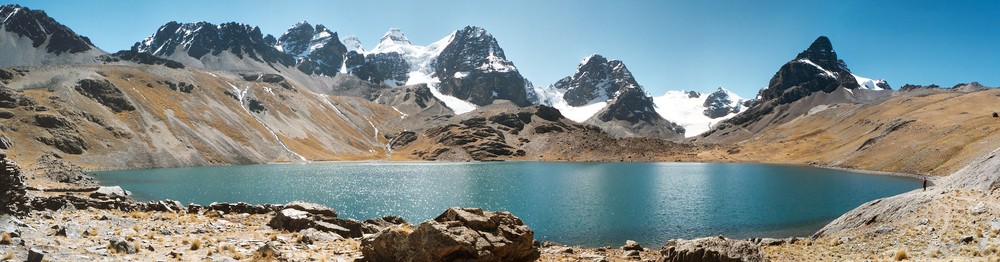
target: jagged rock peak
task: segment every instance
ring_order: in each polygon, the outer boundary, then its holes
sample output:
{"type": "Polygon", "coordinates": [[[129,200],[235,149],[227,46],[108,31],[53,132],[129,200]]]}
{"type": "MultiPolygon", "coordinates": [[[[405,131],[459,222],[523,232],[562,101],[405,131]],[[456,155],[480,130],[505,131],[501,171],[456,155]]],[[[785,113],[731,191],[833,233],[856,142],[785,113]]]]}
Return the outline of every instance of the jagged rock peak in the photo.
{"type": "Polygon", "coordinates": [[[294,25],[285,32],[282,36],[278,38],[276,48],[285,53],[298,57],[308,56],[314,49],[321,48],[333,40],[337,40],[336,33],[329,30],[324,26],[318,24],[314,27],[304,20],[294,25]]]}
{"type": "MultiPolygon", "coordinates": [[[[175,51],[200,61],[205,55],[220,56],[225,51],[241,59],[246,59],[258,61],[271,65],[278,64],[285,66],[295,66],[295,58],[278,50],[273,47],[274,40],[265,39],[261,32],[259,27],[250,25],[232,22],[216,25],[208,22],[182,23],[171,21],[162,26],[152,35],[134,45],[131,50],[140,53],[147,53],[162,58],[183,60],[175,55],[175,51]]],[[[227,65],[205,64],[206,68],[227,65]]]]}
{"type": "Polygon", "coordinates": [[[842,60],[838,59],[837,55],[833,48],[832,44],[828,37],[824,36],[819,36],[807,49],[797,55],[795,59],[796,60],[806,59],[816,64],[825,69],[837,72],[841,71],[850,72],[846,65],[842,60]]]}
{"type": "Polygon", "coordinates": [[[732,113],[739,113],[742,109],[743,99],[735,98],[733,93],[722,87],[718,87],[716,91],[708,95],[702,105],[706,108],[703,113],[710,118],[714,119],[728,115],[732,113]]]}
{"type": "Polygon", "coordinates": [[[4,30],[30,39],[33,47],[37,48],[48,42],[45,50],[49,53],[61,54],[65,52],[72,53],[78,53],[95,49],[89,38],[77,34],[69,28],[50,17],[43,10],[34,10],[14,4],[0,6],[0,17],[4,17],[0,25],[4,30]]]}
{"type": "Polygon", "coordinates": [[[565,90],[564,99],[570,106],[583,106],[594,102],[605,101],[613,98],[622,90],[628,88],[635,88],[642,89],[622,61],[618,60],[609,60],[598,54],[594,54],[583,59],[577,69],[574,75],[569,77],[564,78],[554,84],[554,88],[565,90]]]}
{"type": "Polygon", "coordinates": [[[496,99],[508,99],[521,107],[530,104],[527,94],[528,83],[520,74],[511,61],[507,60],[503,50],[499,45],[496,39],[483,28],[467,26],[448,37],[447,45],[442,49],[433,63],[434,74],[440,79],[439,89],[443,94],[451,95],[478,105],[486,105],[491,103],[496,99]]]}
{"type": "Polygon", "coordinates": [[[341,41],[345,46],[349,52],[352,51],[362,54],[365,53],[365,50],[362,43],[358,37],[353,35],[351,35],[341,39],[341,41]]]}

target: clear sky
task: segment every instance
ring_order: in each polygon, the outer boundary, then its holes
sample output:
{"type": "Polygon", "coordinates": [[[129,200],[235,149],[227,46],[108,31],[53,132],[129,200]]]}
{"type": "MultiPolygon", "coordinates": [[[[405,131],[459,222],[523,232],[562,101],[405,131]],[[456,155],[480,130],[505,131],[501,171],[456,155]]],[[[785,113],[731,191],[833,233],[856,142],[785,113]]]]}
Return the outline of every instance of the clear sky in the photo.
{"type": "Polygon", "coordinates": [[[182,22],[206,21],[217,23],[234,21],[259,26],[263,32],[278,35],[298,21],[323,24],[344,36],[357,35],[369,50],[390,27],[400,27],[414,44],[427,45],[467,25],[481,26],[493,34],[522,74],[537,85],[548,85],[565,76],[571,75],[582,58],[594,53],[624,61],[640,83],[654,96],[673,90],[711,91],[720,86],[728,88],[749,99],[765,86],[778,68],[808,46],[819,35],[829,35],[837,52],[855,74],[872,78],[886,78],[895,89],[905,83],[950,85],[977,80],[987,86],[1000,86],[1000,1],[810,1],[806,0],[784,1],[574,1],[270,1],[110,1],[18,1],[0,0],[0,3],[17,3],[30,8],[43,10],[78,33],[89,37],[98,47],[111,52],[128,48],[171,20],[182,22]]]}

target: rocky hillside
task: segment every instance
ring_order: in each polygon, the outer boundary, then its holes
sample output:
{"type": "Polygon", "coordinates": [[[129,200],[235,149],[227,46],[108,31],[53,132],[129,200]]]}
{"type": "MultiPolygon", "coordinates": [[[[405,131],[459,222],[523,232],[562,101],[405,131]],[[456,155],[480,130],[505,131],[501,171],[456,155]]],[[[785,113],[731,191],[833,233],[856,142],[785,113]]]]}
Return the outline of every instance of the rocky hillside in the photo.
{"type": "Polygon", "coordinates": [[[738,143],[728,152],[715,152],[740,161],[785,162],[919,174],[948,175],[967,165],[971,159],[983,155],[1000,146],[1000,130],[996,125],[1000,120],[992,114],[1000,111],[1000,90],[991,89],[968,92],[952,89],[921,89],[897,93],[883,101],[863,103],[842,103],[811,105],[803,102],[821,100],[821,96],[836,95],[819,92],[803,101],[792,103],[793,107],[808,108],[804,115],[784,123],[767,126],[757,133],[738,143]]]}
{"type": "Polygon", "coordinates": [[[425,129],[402,132],[393,139],[393,159],[450,160],[471,160],[485,161],[508,160],[585,161],[647,161],[688,159],[686,152],[703,148],[688,144],[681,144],[659,139],[645,138],[626,138],[616,139],[596,126],[577,123],[564,117],[554,108],[542,105],[521,108],[507,101],[479,108],[466,114],[423,121],[429,123],[425,129]]]}
{"type": "Polygon", "coordinates": [[[108,65],[99,66],[17,69],[15,77],[7,81],[2,90],[3,137],[11,141],[8,152],[21,161],[32,162],[44,154],[54,153],[88,168],[127,168],[326,160],[371,159],[385,157],[386,138],[381,136],[394,130],[382,130],[383,123],[400,117],[404,113],[362,98],[329,96],[315,93],[288,82],[279,75],[260,74],[248,75],[171,68],[160,66],[135,66],[108,65]]]}

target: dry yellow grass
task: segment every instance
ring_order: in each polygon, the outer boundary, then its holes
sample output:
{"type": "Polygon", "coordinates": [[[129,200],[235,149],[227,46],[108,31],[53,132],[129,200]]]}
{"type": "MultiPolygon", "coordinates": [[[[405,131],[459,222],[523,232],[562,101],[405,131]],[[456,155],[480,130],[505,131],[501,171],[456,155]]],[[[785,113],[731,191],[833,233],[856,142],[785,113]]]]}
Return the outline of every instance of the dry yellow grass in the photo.
{"type": "Polygon", "coordinates": [[[14,254],[12,253],[6,253],[0,260],[5,261],[9,261],[14,259],[14,254]]]}
{"type": "Polygon", "coordinates": [[[10,233],[3,231],[5,232],[0,232],[0,245],[9,245],[13,243],[12,237],[10,233]]]}

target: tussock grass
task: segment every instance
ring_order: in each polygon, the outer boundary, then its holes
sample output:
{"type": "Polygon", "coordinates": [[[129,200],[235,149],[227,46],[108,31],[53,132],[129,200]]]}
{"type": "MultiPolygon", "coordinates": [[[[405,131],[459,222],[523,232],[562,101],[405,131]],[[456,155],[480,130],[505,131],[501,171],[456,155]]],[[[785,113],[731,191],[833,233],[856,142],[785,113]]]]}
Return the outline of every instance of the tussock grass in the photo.
{"type": "Polygon", "coordinates": [[[996,254],[998,250],[996,246],[992,244],[990,244],[984,249],[982,253],[985,255],[996,254]]]}
{"type": "Polygon", "coordinates": [[[14,259],[14,254],[12,253],[6,253],[1,259],[0,257],[0,261],[10,261],[14,259]]]}
{"type": "Polygon", "coordinates": [[[895,261],[902,261],[908,259],[909,259],[909,257],[904,249],[900,249],[896,251],[894,258],[895,261]]]}
{"type": "Polygon", "coordinates": [[[3,231],[5,232],[0,233],[0,245],[9,245],[13,243],[12,237],[10,233],[3,231]]]}
{"type": "Polygon", "coordinates": [[[202,241],[200,239],[196,239],[191,242],[190,250],[198,250],[200,249],[202,245],[202,241]]]}

